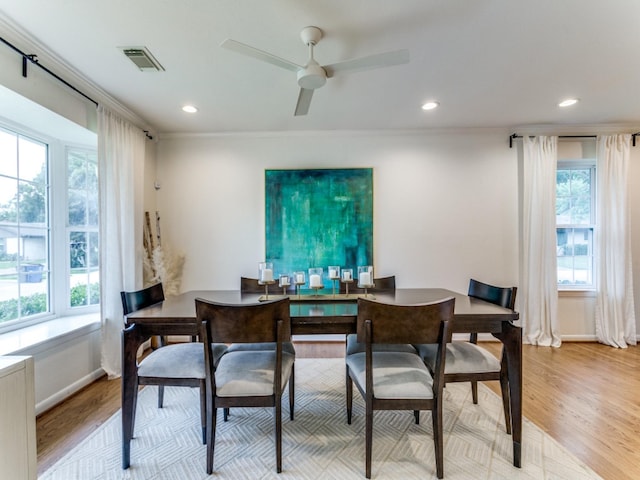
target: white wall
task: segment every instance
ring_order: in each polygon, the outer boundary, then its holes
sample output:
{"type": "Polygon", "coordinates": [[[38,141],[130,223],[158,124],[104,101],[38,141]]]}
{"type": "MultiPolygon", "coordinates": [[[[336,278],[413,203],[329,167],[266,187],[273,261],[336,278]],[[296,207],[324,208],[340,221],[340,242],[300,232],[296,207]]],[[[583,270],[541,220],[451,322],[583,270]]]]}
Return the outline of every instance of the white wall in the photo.
{"type": "MultiPolygon", "coordinates": [[[[459,132],[345,132],[199,136],[167,136],[158,143],[158,206],[162,219],[163,244],[186,255],[182,289],[233,289],[238,287],[240,275],[257,277],[257,264],[265,255],[264,170],[274,168],[343,168],[372,167],[374,172],[374,262],[377,276],[396,274],[399,287],[437,286],[465,292],[470,276],[501,285],[518,285],[518,169],[517,148],[508,149],[508,131],[491,129],[459,132]]],[[[566,340],[595,340],[593,317],[594,294],[561,294],[559,301],[560,332],[566,340]]],[[[640,290],[640,208],[636,208],[632,215],[634,230],[636,293],[640,290]]],[[[631,184],[640,184],[640,152],[638,147],[632,151],[631,184]]],[[[640,205],[640,194],[637,188],[632,194],[632,205],[640,205]]]]}
{"type": "Polygon", "coordinates": [[[515,284],[518,278],[517,217],[517,155],[507,144],[508,132],[491,130],[487,132],[447,133],[325,133],[174,137],[161,139],[158,148],[158,204],[162,219],[163,241],[187,255],[182,290],[202,288],[237,289],[240,275],[257,276],[257,264],[265,255],[264,170],[274,168],[343,168],[372,167],[374,180],[374,262],[377,276],[396,274],[399,287],[438,286],[465,291],[471,276],[502,284],[515,284]]]}

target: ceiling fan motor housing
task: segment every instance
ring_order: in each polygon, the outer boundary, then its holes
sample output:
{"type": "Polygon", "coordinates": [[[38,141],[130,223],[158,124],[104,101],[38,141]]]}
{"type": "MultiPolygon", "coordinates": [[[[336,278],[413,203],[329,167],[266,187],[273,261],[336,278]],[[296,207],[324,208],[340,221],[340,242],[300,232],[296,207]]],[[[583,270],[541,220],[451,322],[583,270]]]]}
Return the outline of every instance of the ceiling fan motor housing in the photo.
{"type": "Polygon", "coordinates": [[[325,70],[317,64],[309,64],[304,69],[300,69],[297,74],[297,80],[298,84],[301,88],[314,90],[321,87],[325,84],[327,79],[325,70]]]}

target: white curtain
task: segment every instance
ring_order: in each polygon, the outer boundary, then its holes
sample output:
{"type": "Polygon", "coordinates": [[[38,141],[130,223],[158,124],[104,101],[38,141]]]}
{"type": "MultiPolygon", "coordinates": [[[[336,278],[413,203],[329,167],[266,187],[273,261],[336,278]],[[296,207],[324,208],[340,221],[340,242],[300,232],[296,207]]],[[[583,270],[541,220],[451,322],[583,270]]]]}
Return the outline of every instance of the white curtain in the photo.
{"type": "Polygon", "coordinates": [[[101,364],[110,379],[121,375],[121,335],[124,324],[120,294],[121,290],[135,290],[142,287],[142,228],[144,160],[145,154],[145,137],[143,131],[120,118],[100,105],[98,111],[98,150],[100,193],[100,237],[101,265],[100,274],[101,296],[102,341],[101,364]]]}
{"type": "Polygon", "coordinates": [[[556,207],[555,202],[556,196],[557,138],[543,136],[531,138],[525,135],[523,139],[523,264],[521,269],[520,290],[520,317],[523,327],[523,342],[535,345],[560,347],[561,339],[558,333],[557,308],[556,207]]]}
{"type": "Polygon", "coordinates": [[[597,204],[598,226],[596,233],[596,281],[597,289],[595,317],[597,339],[602,343],[616,347],[626,348],[627,344],[636,345],[636,337],[632,273],[632,264],[627,175],[630,153],[630,134],[600,136],[598,139],[597,160],[597,204]]]}

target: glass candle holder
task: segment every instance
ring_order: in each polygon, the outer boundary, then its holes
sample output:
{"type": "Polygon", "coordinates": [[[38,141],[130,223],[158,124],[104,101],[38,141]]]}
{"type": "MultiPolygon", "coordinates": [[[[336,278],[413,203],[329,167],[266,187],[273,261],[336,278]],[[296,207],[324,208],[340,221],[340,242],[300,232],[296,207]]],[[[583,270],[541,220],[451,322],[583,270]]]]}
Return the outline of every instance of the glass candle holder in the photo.
{"type": "Polygon", "coordinates": [[[289,275],[287,274],[280,274],[278,284],[281,289],[282,287],[283,295],[286,295],[287,290],[291,284],[291,279],[289,275]]]}
{"type": "Polygon", "coordinates": [[[347,297],[349,294],[349,285],[354,282],[353,275],[353,269],[349,268],[343,268],[341,272],[341,282],[346,285],[345,286],[345,290],[347,297]]]}
{"type": "Polygon", "coordinates": [[[373,266],[358,266],[358,287],[364,289],[365,298],[368,294],[367,289],[374,286],[373,275],[373,266]]]}
{"type": "Polygon", "coordinates": [[[328,276],[331,281],[332,285],[332,293],[333,297],[335,297],[336,291],[336,286],[340,279],[340,267],[338,266],[329,266],[328,269],[328,276]]]}
{"type": "Polygon", "coordinates": [[[275,282],[274,278],[273,263],[271,262],[260,262],[258,266],[258,282],[263,285],[273,283],[275,282]]]}
{"type": "Polygon", "coordinates": [[[306,283],[306,275],[304,271],[296,271],[293,275],[293,280],[296,290],[298,297],[300,297],[300,287],[306,283]]]}
{"type": "Polygon", "coordinates": [[[308,270],[309,274],[309,288],[316,290],[316,294],[319,289],[324,288],[323,279],[323,270],[320,266],[316,268],[311,268],[308,270]]]}

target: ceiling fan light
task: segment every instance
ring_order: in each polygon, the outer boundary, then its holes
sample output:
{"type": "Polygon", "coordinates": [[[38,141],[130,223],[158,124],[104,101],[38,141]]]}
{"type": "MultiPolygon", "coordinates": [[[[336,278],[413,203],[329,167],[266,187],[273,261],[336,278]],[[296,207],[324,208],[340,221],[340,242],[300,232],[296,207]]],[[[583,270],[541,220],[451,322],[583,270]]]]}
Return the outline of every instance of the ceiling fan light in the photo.
{"type": "Polygon", "coordinates": [[[191,105],[186,105],[182,107],[182,110],[187,113],[196,113],[198,110],[195,106],[191,105]]]}
{"type": "Polygon", "coordinates": [[[439,102],[434,101],[430,101],[425,103],[424,103],[421,108],[424,110],[432,110],[438,107],[439,106],[439,102]]]}
{"type": "Polygon", "coordinates": [[[558,103],[559,108],[560,107],[566,107],[574,105],[580,101],[576,98],[569,98],[564,100],[558,103]]]}

